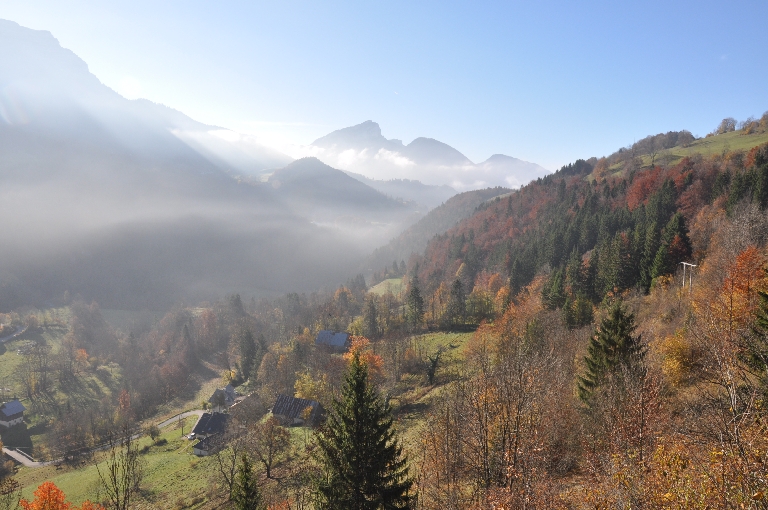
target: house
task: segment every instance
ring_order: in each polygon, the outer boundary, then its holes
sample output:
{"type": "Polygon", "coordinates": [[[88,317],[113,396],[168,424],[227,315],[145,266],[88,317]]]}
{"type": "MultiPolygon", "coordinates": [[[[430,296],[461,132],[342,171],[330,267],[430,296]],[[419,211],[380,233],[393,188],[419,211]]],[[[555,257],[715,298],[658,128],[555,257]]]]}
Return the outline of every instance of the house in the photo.
{"type": "Polygon", "coordinates": [[[228,408],[234,404],[237,396],[237,394],[234,388],[230,383],[224,389],[216,389],[215,391],[208,401],[211,405],[212,411],[216,413],[224,413],[228,408]]]}
{"type": "Polygon", "coordinates": [[[315,341],[316,346],[322,346],[338,352],[345,352],[349,347],[349,341],[350,333],[338,332],[327,330],[321,330],[317,335],[315,341]]]}
{"type": "Polygon", "coordinates": [[[25,408],[18,399],[16,399],[0,405],[0,425],[7,427],[11,427],[23,422],[23,413],[25,408]]]}
{"type": "Polygon", "coordinates": [[[228,414],[214,413],[204,413],[197,422],[192,431],[195,435],[195,437],[205,439],[212,435],[226,432],[230,417],[228,414]]]}
{"type": "Polygon", "coordinates": [[[217,446],[215,438],[208,437],[197,442],[193,447],[193,454],[197,456],[206,456],[212,453],[215,453],[215,447],[217,446]]]}
{"type": "Polygon", "coordinates": [[[256,393],[252,393],[244,397],[239,397],[235,403],[229,408],[229,414],[232,418],[233,422],[237,423],[242,428],[247,428],[248,424],[252,424],[258,422],[266,414],[267,410],[263,404],[260,397],[256,393]]]}
{"type": "Polygon", "coordinates": [[[272,414],[283,422],[289,425],[305,425],[316,426],[324,419],[325,411],[318,401],[304,399],[282,395],[278,395],[277,399],[272,409],[272,414]]]}

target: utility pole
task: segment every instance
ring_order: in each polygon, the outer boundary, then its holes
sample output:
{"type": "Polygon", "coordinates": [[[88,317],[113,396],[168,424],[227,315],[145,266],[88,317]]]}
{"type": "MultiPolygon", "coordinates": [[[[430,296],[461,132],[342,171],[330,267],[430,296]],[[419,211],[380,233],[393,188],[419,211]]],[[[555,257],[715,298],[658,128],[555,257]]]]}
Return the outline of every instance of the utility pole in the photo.
{"type": "Polygon", "coordinates": [[[685,262],[679,262],[683,265],[684,271],[682,281],[682,287],[685,287],[686,274],[686,270],[688,267],[689,281],[689,294],[692,290],[692,280],[693,268],[697,267],[697,265],[685,262]]]}

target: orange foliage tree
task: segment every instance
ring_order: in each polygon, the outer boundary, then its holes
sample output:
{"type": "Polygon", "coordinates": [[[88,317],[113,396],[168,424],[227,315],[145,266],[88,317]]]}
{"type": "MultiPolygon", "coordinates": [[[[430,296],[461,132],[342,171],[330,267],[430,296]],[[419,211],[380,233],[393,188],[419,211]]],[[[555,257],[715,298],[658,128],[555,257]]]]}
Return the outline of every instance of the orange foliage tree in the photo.
{"type": "Polygon", "coordinates": [[[369,377],[373,382],[380,382],[384,378],[383,369],[383,360],[381,356],[374,353],[369,339],[362,336],[350,336],[350,348],[343,356],[345,360],[350,364],[357,355],[363,364],[367,365],[369,377]]]}
{"type": "Polygon", "coordinates": [[[30,502],[23,498],[19,503],[24,510],[104,510],[103,506],[86,501],[81,506],[77,506],[65,501],[65,495],[52,481],[46,481],[37,488],[34,493],[34,499],[30,502]]]}

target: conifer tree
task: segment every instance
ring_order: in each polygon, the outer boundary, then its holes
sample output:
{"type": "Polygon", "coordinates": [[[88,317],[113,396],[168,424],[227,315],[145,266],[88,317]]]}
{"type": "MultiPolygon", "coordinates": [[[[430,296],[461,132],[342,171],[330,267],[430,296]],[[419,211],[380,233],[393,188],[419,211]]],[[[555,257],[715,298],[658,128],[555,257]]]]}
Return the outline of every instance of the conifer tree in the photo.
{"type": "Polygon", "coordinates": [[[376,307],[376,296],[370,293],[365,303],[364,318],[365,335],[369,338],[375,338],[379,335],[378,314],[376,307]]]}
{"type": "Polygon", "coordinates": [[[636,328],[633,314],[624,308],[621,301],[617,301],[610,308],[607,315],[596,329],[588,347],[588,354],[584,359],[586,367],[585,375],[579,377],[578,388],[578,393],[581,400],[588,404],[593,394],[603,383],[609,374],[618,374],[622,368],[627,368],[630,372],[641,367],[645,352],[640,341],[640,336],[631,335],[636,328]]]}
{"type": "Polygon", "coordinates": [[[449,322],[452,327],[464,322],[466,315],[466,298],[461,280],[457,278],[453,283],[450,290],[449,300],[447,308],[447,317],[449,322]]]}
{"type": "Polygon", "coordinates": [[[418,327],[424,319],[424,301],[420,291],[418,278],[415,274],[410,283],[410,290],[406,299],[406,318],[409,325],[414,328],[418,327]]]}
{"type": "Polygon", "coordinates": [[[245,329],[239,332],[239,347],[241,355],[240,361],[243,381],[247,381],[250,377],[255,367],[255,362],[257,351],[257,346],[253,335],[249,329],[245,329]]]}
{"type": "Polygon", "coordinates": [[[231,499],[234,504],[234,508],[238,510],[259,510],[263,508],[261,500],[261,495],[257,483],[257,479],[253,472],[252,465],[246,454],[242,454],[240,463],[238,466],[236,475],[232,489],[232,494],[231,499]]]}
{"type": "Polygon", "coordinates": [[[367,365],[355,354],[348,369],[340,399],[335,400],[325,428],[318,436],[319,456],[323,473],[316,481],[317,509],[375,510],[409,508],[409,493],[412,482],[408,475],[407,460],[395,434],[389,408],[370,384],[367,365]]]}

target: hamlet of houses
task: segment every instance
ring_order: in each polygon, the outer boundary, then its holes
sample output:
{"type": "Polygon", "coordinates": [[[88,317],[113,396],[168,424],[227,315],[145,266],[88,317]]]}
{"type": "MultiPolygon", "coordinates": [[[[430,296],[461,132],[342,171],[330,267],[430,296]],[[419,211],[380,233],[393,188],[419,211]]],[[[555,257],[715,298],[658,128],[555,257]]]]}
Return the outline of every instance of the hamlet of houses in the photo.
{"type": "MultiPolygon", "coordinates": [[[[216,390],[209,400],[210,412],[206,412],[201,415],[188,437],[199,441],[193,445],[193,455],[206,456],[226,446],[231,437],[242,432],[254,415],[262,416],[265,411],[257,395],[239,396],[230,384],[226,387],[216,390]]],[[[270,411],[284,426],[304,426],[317,427],[325,418],[325,411],[319,402],[285,395],[278,395],[270,411]]]]}

